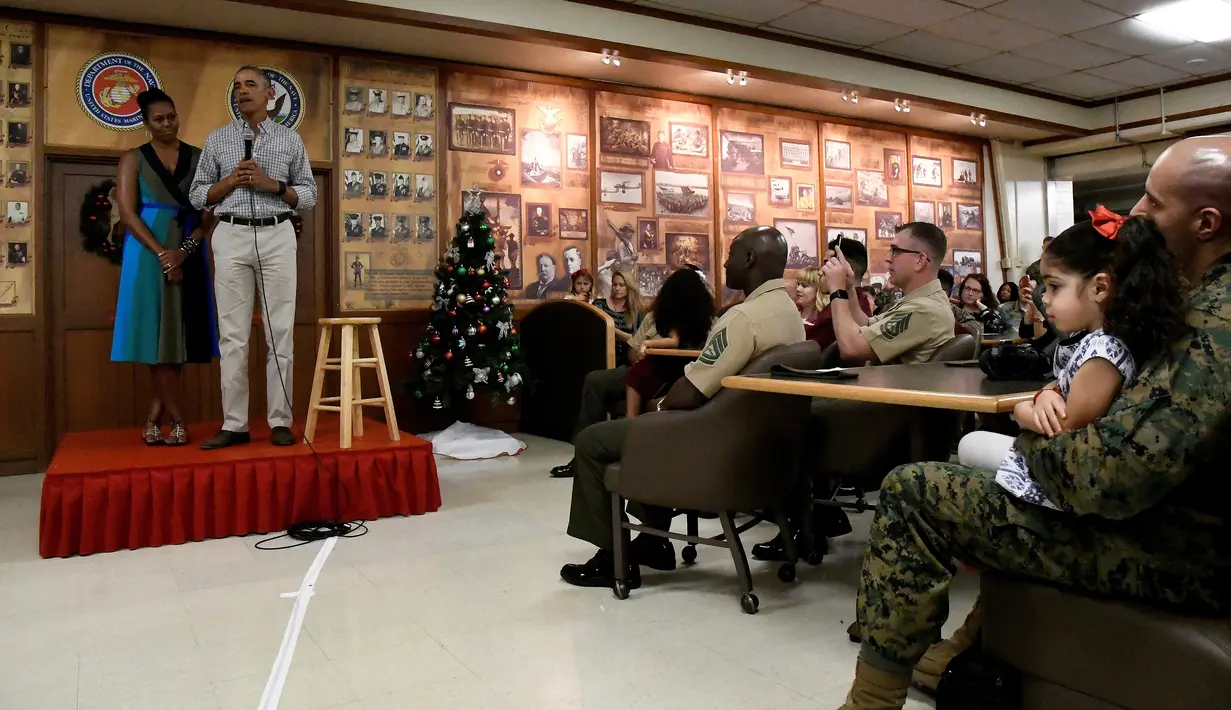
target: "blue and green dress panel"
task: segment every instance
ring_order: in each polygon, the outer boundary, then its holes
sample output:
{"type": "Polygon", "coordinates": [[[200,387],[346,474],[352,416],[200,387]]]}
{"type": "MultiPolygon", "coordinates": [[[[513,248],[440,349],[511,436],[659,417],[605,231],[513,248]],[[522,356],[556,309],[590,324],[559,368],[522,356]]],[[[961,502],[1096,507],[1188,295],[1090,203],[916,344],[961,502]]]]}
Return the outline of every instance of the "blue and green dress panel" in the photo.
{"type": "MultiPolygon", "coordinates": [[[[147,248],[130,231],[125,240],[111,356],[112,361],[152,364],[206,363],[218,355],[217,321],[206,249],[202,248],[183,262],[183,280],[178,284],[171,283],[163,272],[156,254],[147,248]]],[[[174,250],[200,225],[200,213],[187,199],[201,150],[182,142],[174,174],[170,173],[159,159],[152,145],[147,143],[136,152],[140,196],[139,215],[162,246],[174,250]]]]}

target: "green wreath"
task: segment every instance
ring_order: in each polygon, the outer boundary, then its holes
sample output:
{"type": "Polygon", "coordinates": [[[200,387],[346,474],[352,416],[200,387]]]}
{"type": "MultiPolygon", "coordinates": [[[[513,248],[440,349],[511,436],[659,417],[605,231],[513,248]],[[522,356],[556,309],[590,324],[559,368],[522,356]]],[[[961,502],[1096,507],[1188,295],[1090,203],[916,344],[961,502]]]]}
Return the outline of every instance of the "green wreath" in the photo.
{"type": "Polygon", "coordinates": [[[118,265],[122,262],[123,236],[123,228],[119,222],[112,219],[113,204],[111,194],[116,185],[115,180],[107,180],[89,189],[85,196],[80,211],[80,231],[83,236],[83,246],[86,251],[101,256],[118,265]]]}

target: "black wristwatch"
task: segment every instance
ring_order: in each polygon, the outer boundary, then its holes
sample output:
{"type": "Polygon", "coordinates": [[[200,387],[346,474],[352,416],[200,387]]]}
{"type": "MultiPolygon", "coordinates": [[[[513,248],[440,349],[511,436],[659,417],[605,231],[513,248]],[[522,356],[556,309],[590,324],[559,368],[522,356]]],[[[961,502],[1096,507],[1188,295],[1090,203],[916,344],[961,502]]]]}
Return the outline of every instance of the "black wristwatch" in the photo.
{"type": "Polygon", "coordinates": [[[287,189],[287,185],[284,181],[278,180],[279,189],[275,194],[275,196],[282,197],[286,193],[287,189]]]}
{"type": "Polygon", "coordinates": [[[843,289],[832,291],[829,295],[831,300],[841,299],[844,300],[849,300],[849,292],[843,289]]]}

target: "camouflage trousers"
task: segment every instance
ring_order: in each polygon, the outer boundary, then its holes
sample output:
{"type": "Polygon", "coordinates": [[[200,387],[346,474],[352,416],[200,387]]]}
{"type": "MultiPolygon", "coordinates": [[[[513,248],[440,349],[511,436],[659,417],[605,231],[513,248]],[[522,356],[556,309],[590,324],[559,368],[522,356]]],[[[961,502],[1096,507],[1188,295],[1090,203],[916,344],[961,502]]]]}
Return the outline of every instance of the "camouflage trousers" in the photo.
{"type": "Polygon", "coordinates": [[[940,630],[948,615],[948,589],[960,563],[1095,593],[1150,602],[1200,613],[1225,614],[1231,602],[1231,577],[1216,532],[1182,523],[1183,517],[1152,516],[1148,512],[1128,521],[1111,521],[1091,516],[1081,517],[1028,504],[1011,496],[995,482],[994,472],[952,464],[930,463],[901,466],[890,473],[883,483],[863,565],[856,613],[864,641],[860,657],[881,670],[906,674],[940,636],[940,630]]]}

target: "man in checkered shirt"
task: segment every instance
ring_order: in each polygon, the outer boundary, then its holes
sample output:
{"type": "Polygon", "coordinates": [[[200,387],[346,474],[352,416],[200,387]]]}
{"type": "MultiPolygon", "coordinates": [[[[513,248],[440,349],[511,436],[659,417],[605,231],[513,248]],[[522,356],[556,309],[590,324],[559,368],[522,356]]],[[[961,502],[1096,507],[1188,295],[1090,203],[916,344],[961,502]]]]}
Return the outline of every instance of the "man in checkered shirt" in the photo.
{"type": "Polygon", "coordinates": [[[196,208],[211,208],[220,220],[210,240],[215,260],[215,296],[217,301],[224,423],[221,432],[201,446],[207,450],[248,443],[248,342],[251,329],[255,293],[259,289],[263,305],[262,324],[270,351],[266,366],[268,419],[274,445],[294,445],[290,396],[293,361],[293,331],[296,288],[296,236],[291,218],[294,212],[310,210],[317,202],[317,192],[304,142],[295,131],[270,119],[267,106],[275,95],[267,73],[256,67],[244,66],[234,75],[233,94],[242,118],[213,131],[205,143],[189,197],[196,208]],[[253,141],[252,160],[244,160],[245,139],[253,141]]]}

